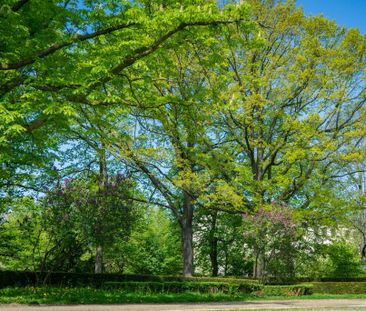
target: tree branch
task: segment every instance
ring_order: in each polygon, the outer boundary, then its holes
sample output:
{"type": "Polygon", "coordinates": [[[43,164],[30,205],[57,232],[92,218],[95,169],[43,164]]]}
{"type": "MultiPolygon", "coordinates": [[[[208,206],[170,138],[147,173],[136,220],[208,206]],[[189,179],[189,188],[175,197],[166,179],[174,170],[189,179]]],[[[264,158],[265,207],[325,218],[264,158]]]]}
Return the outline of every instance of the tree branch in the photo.
{"type": "Polygon", "coordinates": [[[20,10],[24,5],[30,1],[31,0],[20,0],[14,4],[11,9],[12,9],[13,12],[16,12],[20,10]]]}
{"type": "Polygon", "coordinates": [[[33,64],[38,58],[44,58],[49,55],[50,55],[63,48],[71,45],[75,43],[85,41],[89,39],[95,38],[99,36],[107,34],[136,25],[136,23],[128,23],[109,27],[105,29],[97,31],[92,33],[74,36],[71,40],[59,43],[56,43],[47,48],[37,52],[35,55],[27,59],[24,59],[17,62],[11,63],[0,63],[0,70],[12,70],[21,68],[27,65],[33,64]]]}
{"type": "Polygon", "coordinates": [[[225,20],[207,21],[187,22],[183,22],[173,29],[168,32],[162,36],[149,46],[142,47],[137,49],[132,52],[130,56],[126,57],[121,63],[114,67],[111,71],[113,74],[117,74],[127,67],[131,66],[133,64],[138,60],[152,53],[158,49],[162,44],[175,34],[183,30],[188,27],[193,26],[206,26],[215,25],[230,24],[235,23],[240,21],[241,19],[236,20],[225,20]]]}

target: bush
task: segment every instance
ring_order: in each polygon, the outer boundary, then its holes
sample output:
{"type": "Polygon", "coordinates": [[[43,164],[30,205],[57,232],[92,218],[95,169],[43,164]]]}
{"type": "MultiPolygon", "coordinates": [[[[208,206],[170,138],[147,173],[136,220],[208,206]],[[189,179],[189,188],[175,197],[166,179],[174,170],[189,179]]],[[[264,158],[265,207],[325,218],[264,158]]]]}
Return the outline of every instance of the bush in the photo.
{"type": "Polygon", "coordinates": [[[245,219],[245,224],[246,228],[245,235],[246,242],[250,248],[254,250],[255,263],[254,272],[254,277],[258,278],[265,282],[270,278],[276,280],[276,283],[282,283],[295,278],[295,260],[299,252],[299,247],[302,243],[302,237],[301,232],[296,224],[292,209],[280,204],[275,204],[269,209],[260,208],[254,216],[246,215],[245,219]]]}
{"type": "Polygon", "coordinates": [[[331,263],[330,267],[329,276],[332,277],[346,278],[359,276],[362,272],[361,263],[358,257],[357,253],[357,249],[353,246],[345,242],[336,242],[330,245],[327,252],[331,263]]]}
{"type": "Polygon", "coordinates": [[[208,282],[195,282],[186,281],[182,282],[106,282],[102,287],[110,289],[116,289],[116,288],[124,290],[128,292],[159,293],[178,293],[189,292],[212,293],[224,293],[228,294],[247,293],[251,293],[262,289],[261,285],[257,283],[240,283],[208,282]]]}
{"type": "Polygon", "coordinates": [[[246,279],[224,278],[195,277],[187,278],[180,276],[167,276],[145,275],[123,274],[102,274],[80,273],[50,272],[51,273],[43,272],[9,271],[0,271],[0,288],[15,286],[21,286],[19,287],[41,285],[64,286],[85,286],[100,287],[106,282],[220,282],[236,284],[240,284],[244,282],[256,283],[255,280],[246,279]]]}
{"type": "MultiPolygon", "coordinates": [[[[366,277],[330,277],[328,278],[320,278],[319,282],[366,282],[366,277]]],[[[315,280],[310,280],[313,281],[315,280]]]]}
{"type": "Polygon", "coordinates": [[[262,288],[260,292],[257,293],[258,296],[294,296],[311,295],[313,291],[312,290],[312,285],[267,285],[262,288]]]}
{"type": "Polygon", "coordinates": [[[312,283],[313,287],[313,291],[314,293],[323,294],[366,294],[366,282],[316,282],[312,283]]]}

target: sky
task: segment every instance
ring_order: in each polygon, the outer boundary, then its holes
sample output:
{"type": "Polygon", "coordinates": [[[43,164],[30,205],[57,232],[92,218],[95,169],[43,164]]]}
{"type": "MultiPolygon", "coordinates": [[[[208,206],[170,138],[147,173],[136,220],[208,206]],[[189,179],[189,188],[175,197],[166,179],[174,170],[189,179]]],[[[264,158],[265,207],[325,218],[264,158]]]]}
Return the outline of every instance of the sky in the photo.
{"type": "Polygon", "coordinates": [[[308,15],[318,15],[322,13],[325,16],[336,21],[338,24],[343,26],[359,28],[362,33],[366,33],[366,0],[297,0],[298,5],[304,7],[304,12],[308,15]]]}

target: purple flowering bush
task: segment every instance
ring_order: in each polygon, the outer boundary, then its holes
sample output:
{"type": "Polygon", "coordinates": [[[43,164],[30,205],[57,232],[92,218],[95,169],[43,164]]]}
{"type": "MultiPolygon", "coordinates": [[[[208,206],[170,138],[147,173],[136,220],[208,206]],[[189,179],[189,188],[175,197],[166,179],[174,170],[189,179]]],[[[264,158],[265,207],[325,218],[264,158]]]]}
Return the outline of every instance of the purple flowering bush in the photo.
{"type": "Polygon", "coordinates": [[[277,281],[284,281],[293,279],[295,276],[295,262],[299,249],[301,237],[300,231],[297,227],[292,210],[284,205],[279,205],[273,204],[269,209],[261,208],[253,215],[244,215],[245,231],[245,240],[249,248],[253,251],[254,259],[253,276],[264,281],[272,280],[277,281]]]}
{"type": "MultiPolygon", "coordinates": [[[[99,187],[97,176],[90,175],[74,179],[65,178],[55,189],[48,193],[44,200],[44,212],[48,227],[49,234],[61,241],[58,245],[60,255],[53,261],[57,261],[57,265],[49,266],[45,267],[52,270],[57,269],[61,271],[70,271],[71,268],[81,264],[80,257],[84,254],[93,254],[96,247],[101,245],[106,253],[117,239],[122,240],[128,239],[133,225],[138,217],[136,205],[130,198],[135,188],[135,184],[129,176],[120,175],[112,176],[105,182],[103,188],[99,187]],[[66,266],[65,254],[75,254],[73,262],[66,266]],[[69,249],[72,245],[73,249],[69,249]]],[[[88,267],[82,268],[90,271],[92,262],[88,262],[88,267]]]]}

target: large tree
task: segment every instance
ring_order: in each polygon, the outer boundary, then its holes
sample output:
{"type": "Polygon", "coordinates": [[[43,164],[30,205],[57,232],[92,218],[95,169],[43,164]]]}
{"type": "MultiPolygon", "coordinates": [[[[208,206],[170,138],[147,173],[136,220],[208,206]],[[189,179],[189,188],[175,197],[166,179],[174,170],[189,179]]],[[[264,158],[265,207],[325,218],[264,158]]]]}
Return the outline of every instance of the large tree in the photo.
{"type": "Polygon", "coordinates": [[[365,71],[366,59],[366,38],[355,29],[346,29],[323,17],[306,17],[293,1],[281,2],[272,1],[250,0],[252,18],[263,27],[258,35],[259,45],[248,46],[249,35],[245,32],[237,31],[222,37],[228,42],[227,49],[221,49],[225,56],[219,66],[210,70],[212,80],[221,81],[221,98],[217,103],[217,114],[214,122],[222,136],[226,136],[228,143],[232,148],[232,155],[237,167],[232,180],[241,180],[244,195],[258,208],[267,206],[269,209],[272,202],[285,202],[298,207],[310,206],[318,190],[322,190],[325,184],[334,178],[342,163],[350,162],[359,158],[359,145],[365,136],[366,96],[365,71]]]}
{"type": "Polygon", "coordinates": [[[182,1],[178,4],[172,1],[82,1],[36,1],[9,0],[1,3],[0,12],[2,21],[0,28],[1,49],[0,54],[0,98],[1,118],[0,133],[2,173],[0,183],[3,191],[9,187],[24,186],[24,177],[29,176],[29,170],[47,165],[52,158],[49,147],[58,142],[52,134],[68,127],[71,117],[77,114],[80,105],[92,105],[116,103],[113,97],[113,85],[126,84],[123,72],[138,61],[155,52],[178,33],[194,27],[204,27],[235,22],[242,19],[242,11],[233,11],[221,14],[212,1],[204,5],[198,1],[182,1]],[[28,173],[20,175],[21,167],[28,173]]]}
{"type": "MultiPolygon", "coordinates": [[[[153,190],[151,198],[154,204],[158,203],[171,211],[176,218],[181,228],[182,237],[183,271],[184,275],[191,276],[193,272],[193,237],[192,224],[195,206],[199,204],[203,204],[202,199],[208,193],[206,189],[215,183],[217,172],[217,149],[213,144],[210,135],[215,133],[208,131],[211,117],[210,111],[215,95],[215,90],[205,71],[216,63],[220,55],[219,45],[218,36],[210,30],[196,31],[196,36],[192,37],[190,33],[182,33],[164,49],[140,63],[140,68],[129,71],[127,77],[130,87],[124,94],[130,94],[123,99],[132,107],[130,119],[135,122],[133,135],[129,141],[117,135],[113,144],[115,151],[137,168],[148,181],[153,190]]],[[[248,31],[250,23],[243,22],[238,26],[244,31],[248,31]]],[[[221,193],[224,196],[227,200],[231,193],[221,193]]],[[[215,29],[220,31],[231,25],[215,29]]],[[[229,186],[221,191],[229,190],[229,186]]]]}
{"type": "MultiPolygon", "coordinates": [[[[1,6],[2,21],[0,34],[3,45],[0,56],[0,65],[1,91],[0,100],[2,115],[0,143],[2,147],[1,162],[4,169],[1,175],[2,191],[19,187],[30,187],[28,178],[35,169],[50,167],[54,156],[50,151],[60,143],[60,133],[69,138],[70,131],[75,131],[75,119],[79,124],[80,116],[84,118],[95,107],[96,113],[103,114],[103,106],[112,106],[117,108],[116,116],[125,105],[123,91],[129,84],[126,74],[130,68],[137,69],[143,65],[143,59],[159,50],[180,32],[196,31],[197,27],[201,28],[236,23],[246,18],[246,10],[244,6],[238,7],[233,6],[224,11],[219,9],[214,1],[142,1],[48,1],[8,1],[1,6]],[[16,29],[15,33],[9,29],[16,29]]],[[[107,179],[104,161],[107,144],[102,138],[95,149],[98,153],[100,165],[100,189],[107,179]]],[[[97,123],[110,121],[102,118],[97,123]]],[[[104,127],[110,130],[109,124],[104,127]]]]}

